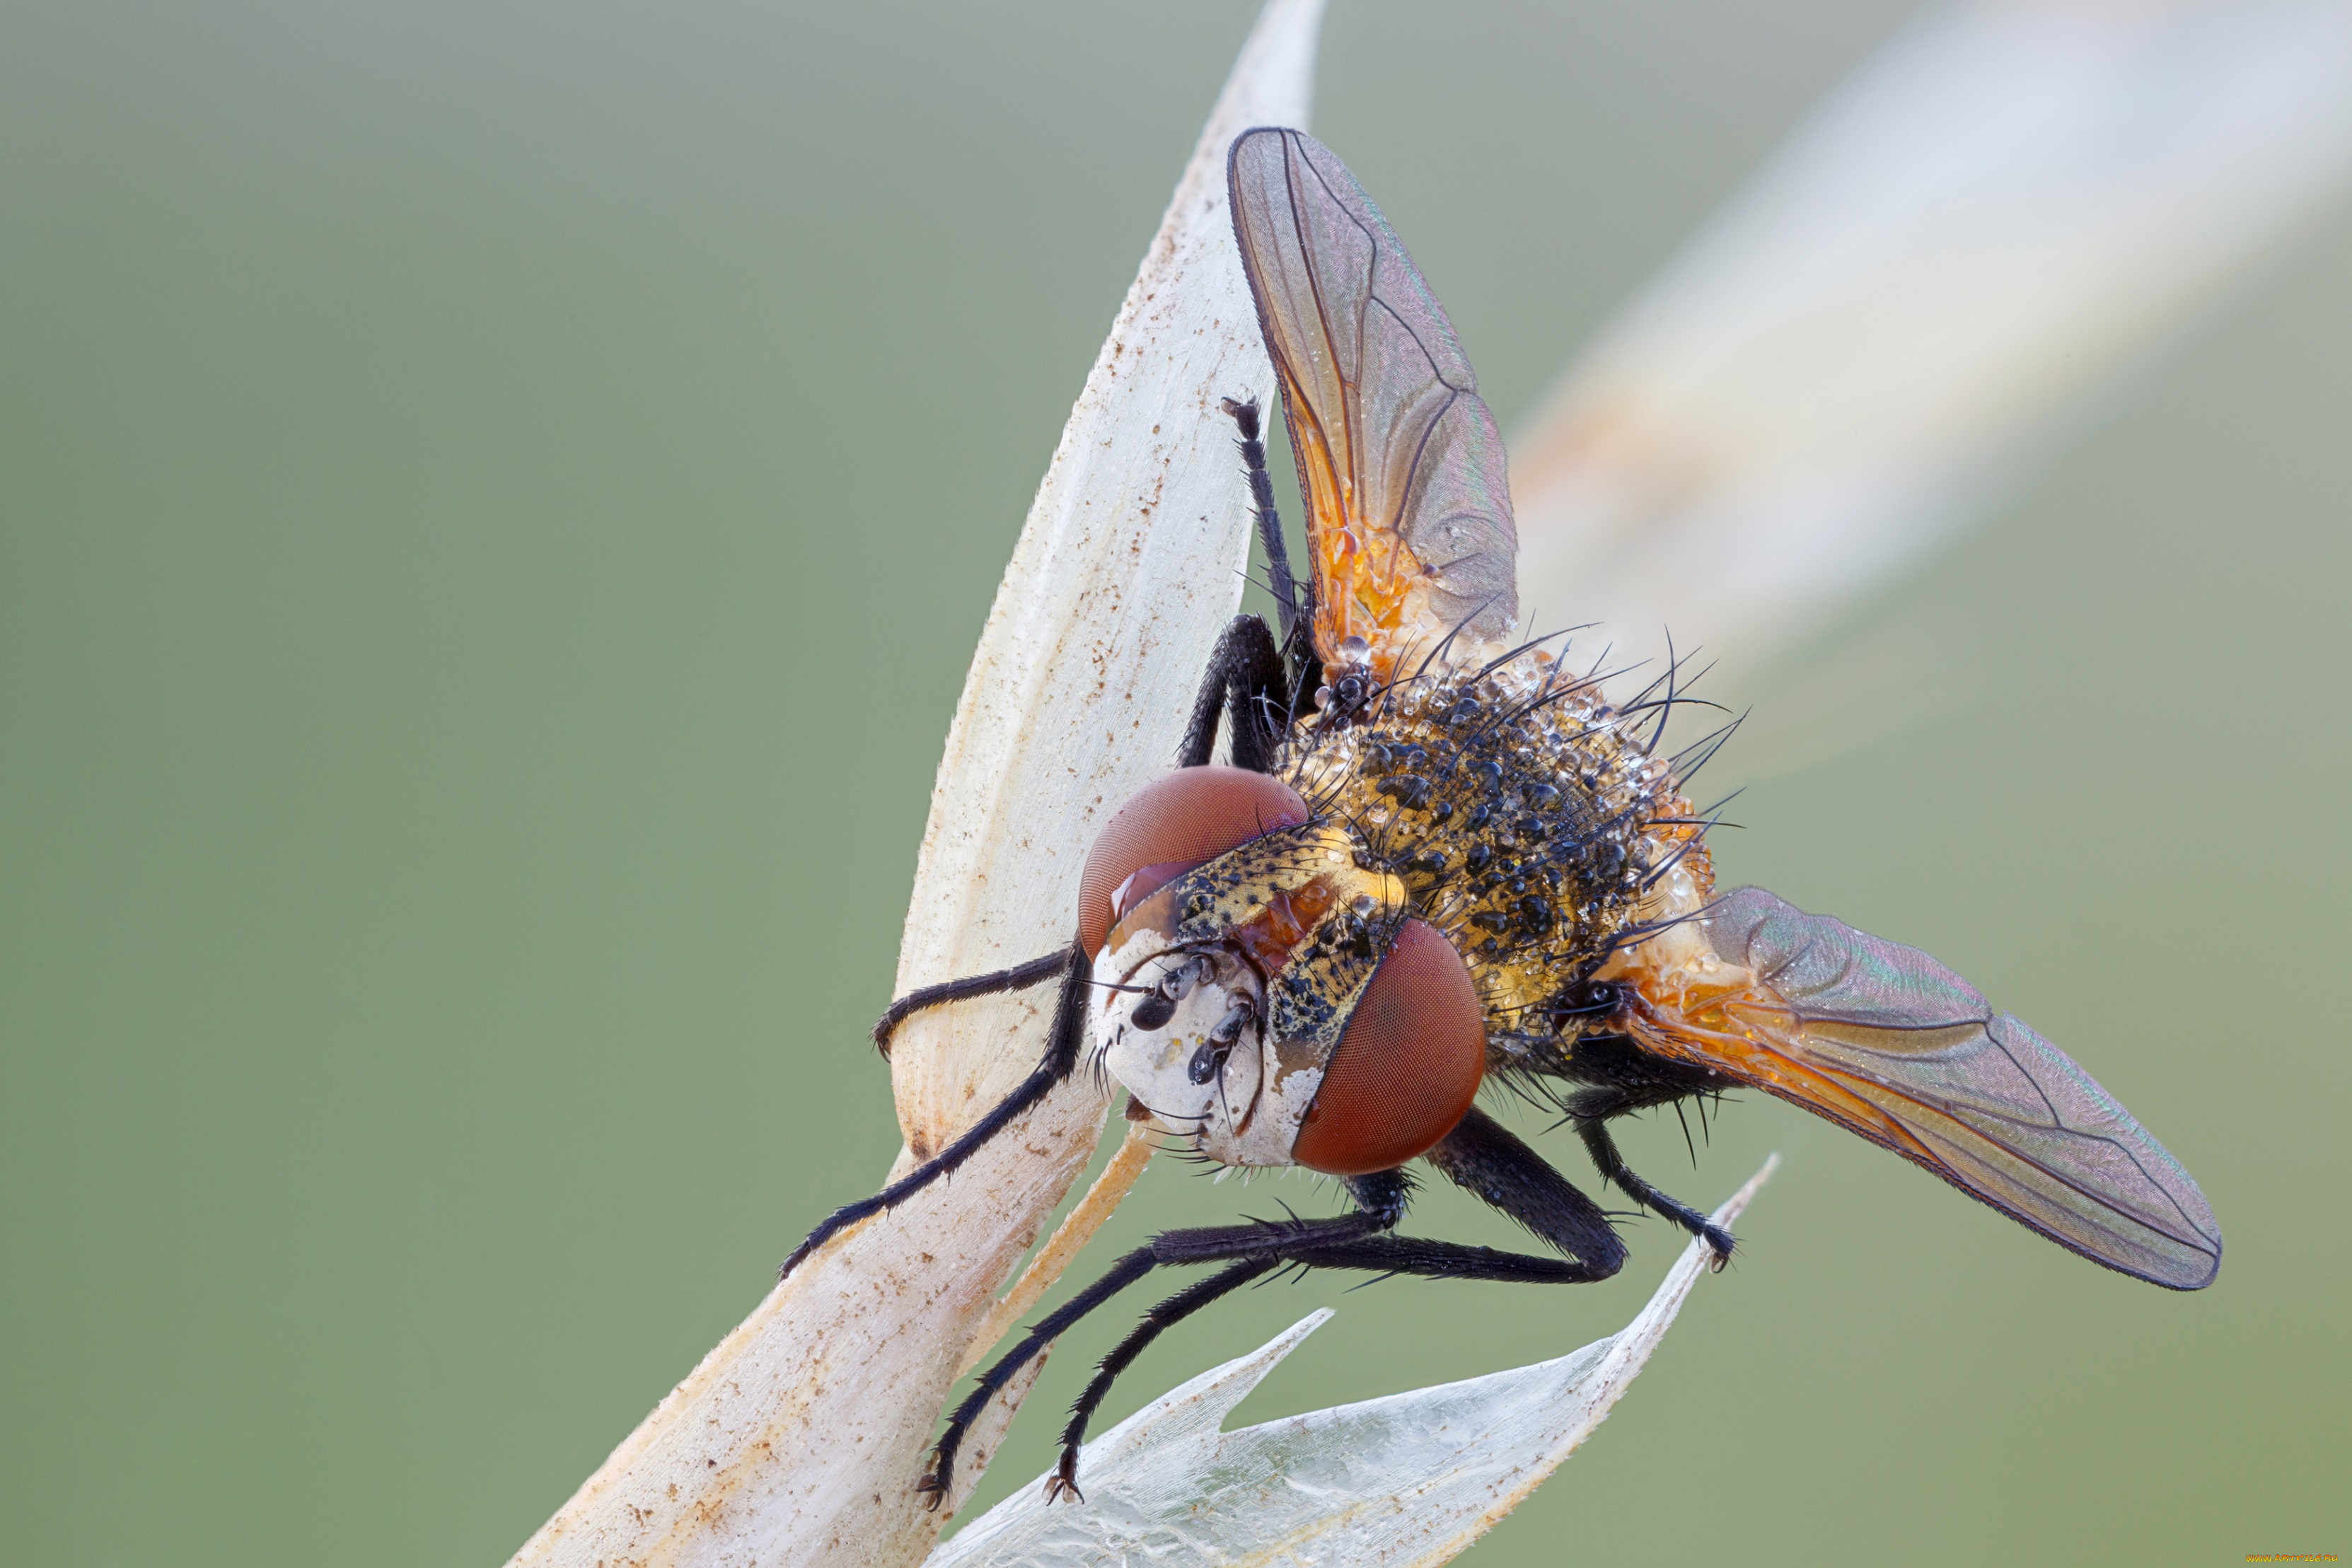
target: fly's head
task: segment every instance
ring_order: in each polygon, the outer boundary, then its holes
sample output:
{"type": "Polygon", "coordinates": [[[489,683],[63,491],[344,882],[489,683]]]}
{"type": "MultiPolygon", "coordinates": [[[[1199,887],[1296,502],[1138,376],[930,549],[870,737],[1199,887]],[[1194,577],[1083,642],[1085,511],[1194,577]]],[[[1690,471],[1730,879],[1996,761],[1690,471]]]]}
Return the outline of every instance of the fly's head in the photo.
{"type": "Polygon", "coordinates": [[[1404,886],[1391,876],[1360,866],[1349,835],[1333,826],[1307,823],[1265,833],[1171,880],[1118,912],[1096,969],[1098,980],[1136,989],[1101,991],[1094,1041],[1107,1068],[1166,1130],[1190,1138],[1200,1152],[1231,1166],[1286,1166],[1310,1115],[1343,1028],[1406,913],[1404,886]]]}
{"type": "Polygon", "coordinates": [[[1281,1164],[1282,1152],[1265,1147],[1271,1123],[1261,1102],[1265,1084],[1266,1002],[1263,979],[1226,944],[1173,946],[1129,939],[1104,957],[1124,990],[1104,990],[1093,1019],[1094,1043],[1106,1070],[1127,1087],[1137,1107],[1162,1130],[1190,1139],[1195,1147],[1227,1164],[1281,1164]]]}
{"type": "Polygon", "coordinates": [[[1080,920],[1098,983],[1090,1027],[1096,1057],[1159,1125],[1222,1164],[1303,1166],[1343,1176],[1388,1169],[1428,1149],[1461,1119],[1484,1072],[1484,1014],[1465,965],[1442,934],[1414,916],[1405,883],[1370,863],[1347,830],[1313,820],[1286,784],[1225,768],[1181,771],[1142,791],[1112,821],[1089,860],[1080,920]]]}

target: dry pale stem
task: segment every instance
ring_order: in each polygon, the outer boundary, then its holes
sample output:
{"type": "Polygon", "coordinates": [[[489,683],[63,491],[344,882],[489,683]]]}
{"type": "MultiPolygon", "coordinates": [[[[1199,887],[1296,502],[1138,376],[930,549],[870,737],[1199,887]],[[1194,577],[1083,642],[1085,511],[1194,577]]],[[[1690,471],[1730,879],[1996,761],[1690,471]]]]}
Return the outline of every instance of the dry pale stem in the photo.
{"type": "MultiPolygon", "coordinates": [[[[899,964],[901,988],[1036,956],[1069,940],[1076,875],[1096,826],[1122,798],[1168,765],[1209,646],[1237,604],[1246,549],[1245,497],[1220,398],[1273,395],[1224,209],[1223,153],[1234,134],[1255,123],[1306,123],[1318,0],[1274,0],[1244,47],[1055,451],[989,621],[950,733],[933,799],[899,964]]],[[[1108,1104],[1092,1074],[1080,1072],[948,1180],[813,1255],[681,1383],[515,1558],[517,1563],[887,1565],[919,1562],[942,1522],[914,1491],[943,1405],[1005,1280],[1089,1158],[1108,1104]]],[[[1034,996],[947,1010],[909,1022],[894,1049],[894,1082],[908,1160],[935,1152],[1032,1067],[1042,1051],[1041,1003],[1034,996]]],[[[804,1225],[815,1218],[785,1202],[779,1224],[804,1225]]]]}

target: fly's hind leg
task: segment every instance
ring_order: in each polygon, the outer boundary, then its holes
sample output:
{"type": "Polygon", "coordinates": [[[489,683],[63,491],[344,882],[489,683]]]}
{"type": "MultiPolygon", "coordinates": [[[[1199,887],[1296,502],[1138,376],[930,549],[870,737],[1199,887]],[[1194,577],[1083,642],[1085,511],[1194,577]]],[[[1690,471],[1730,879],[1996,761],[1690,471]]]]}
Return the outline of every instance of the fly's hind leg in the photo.
{"type": "Polygon", "coordinates": [[[947,1001],[1020,988],[1059,975],[1062,982],[1044,1057],[1024,1081],[934,1157],[874,1196],[845,1206],[820,1224],[781,1266],[779,1278],[788,1275],[804,1258],[847,1226],[893,1207],[960,1166],[992,1138],[1034,1106],[1074,1069],[1080,1054],[1092,981],[1092,962],[1082,946],[1076,944],[1067,951],[996,974],[926,988],[895,1004],[875,1032],[887,1051],[887,1030],[913,1010],[947,1001]]]}
{"type": "MultiPolygon", "coordinates": [[[[1122,1269],[1139,1258],[1160,1263],[1227,1262],[1228,1268],[1157,1306],[1142,1325],[1108,1356],[1073,1411],[1051,1490],[1076,1496],[1078,1450],[1088,1419],[1118,1373],[1164,1328],[1255,1279],[1284,1268],[1351,1270],[1375,1275],[1556,1284],[1591,1282],[1615,1271],[1617,1260],[1548,1258],[1386,1233],[1395,1222],[1361,1213],[1339,1219],[1166,1233],[1122,1263],[1122,1269]]],[[[1049,1321],[1004,1363],[1018,1366],[1067,1324],[1049,1321]]],[[[978,1392],[957,1413],[949,1436],[956,1438],[986,1402],[978,1392]]],[[[942,1485],[952,1459],[952,1444],[943,1439],[942,1460],[933,1478],[942,1485]]],[[[1139,1270],[1118,1279],[1121,1286],[1140,1276],[1139,1270]]],[[[1383,1175],[1403,1188],[1399,1172],[1383,1175]]]]}
{"type": "Polygon", "coordinates": [[[1156,1266],[1224,1263],[1226,1268],[1155,1306],[1138,1328],[1108,1355],[1076,1403],[1063,1435],[1063,1454],[1049,1490],[1076,1497],[1077,1456],[1089,1419],[1118,1374],[1163,1330],[1242,1286],[1286,1268],[1357,1270],[1375,1274],[1540,1283],[1589,1283],[1616,1273],[1625,1251],[1599,1208],[1500,1125],[1474,1109],[1429,1157],[1448,1176],[1519,1220],[1570,1257],[1547,1258],[1391,1234],[1403,1217],[1412,1186],[1398,1169],[1347,1179],[1358,1212],[1335,1218],[1171,1231],[1122,1259],[1098,1284],[1041,1322],[1022,1344],[992,1367],[950,1419],[926,1488],[945,1491],[961,1435],[997,1388],[1079,1318],[1156,1266]]]}
{"type": "Polygon", "coordinates": [[[1639,1204],[1706,1241],[1721,1261],[1729,1258],[1735,1246],[1734,1237],[1696,1209],[1664,1193],[1630,1169],[1605,1123],[1630,1113],[1720,1092],[1733,1086],[1732,1082],[1709,1070],[1650,1055],[1622,1034],[1601,1031],[1577,1037],[1572,1051],[1557,1067],[1538,1069],[1549,1076],[1565,1077],[1588,1087],[1558,1096],[1557,1103],[1574,1124],[1598,1172],[1639,1204]]]}
{"type": "Polygon", "coordinates": [[[1637,1110],[1673,1103],[1698,1091],[1687,1087],[1641,1089],[1612,1086],[1584,1090],[1569,1098],[1565,1106],[1593,1163],[1604,1179],[1617,1186],[1637,1203],[1666,1218],[1694,1236],[1705,1239],[1717,1256],[1717,1266],[1732,1255],[1736,1240],[1729,1232],[1709,1221],[1704,1213],[1665,1194],[1629,1168],[1607,1127],[1607,1120],[1637,1110]]]}
{"type": "Polygon", "coordinates": [[[1063,1454],[1047,1493],[1077,1497],[1077,1454],[1091,1418],[1116,1377],[1167,1327],[1281,1266],[1361,1268],[1452,1278],[1478,1278],[1559,1283],[1593,1282],[1614,1275],[1627,1253],[1601,1209],[1500,1124],[1474,1106],[1451,1134],[1423,1157],[1451,1180],[1515,1219],[1573,1260],[1557,1261],[1384,1234],[1402,1219],[1410,1188],[1402,1171],[1349,1179],[1360,1210],[1378,1223],[1377,1230],[1304,1246],[1293,1240],[1277,1255],[1246,1257],[1153,1307],[1139,1327],[1108,1354],[1074,1406],[1062,1437],[1063,1454]]]}

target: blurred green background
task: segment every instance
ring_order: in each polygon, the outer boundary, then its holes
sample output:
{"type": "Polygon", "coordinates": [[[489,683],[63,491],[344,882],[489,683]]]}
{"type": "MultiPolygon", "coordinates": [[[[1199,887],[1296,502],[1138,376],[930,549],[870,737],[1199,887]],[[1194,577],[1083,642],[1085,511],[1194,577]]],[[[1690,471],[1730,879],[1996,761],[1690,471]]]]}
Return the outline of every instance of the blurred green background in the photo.
{"type": "MultiPolygon", "coordinates": [[[[967,659],[1036,480],[1253,7],[234,4],[13,5],[0,26],[0,1556],[25,1564],[494,1563],[510,1552],[767,1287],[781,1255],[827,1208],[872,1188],[897,1148],[886,1080],[862,1034],[884,1002],[933,770],[967,659]]],[[[2348,1551],[2343,1035],[2347,513],[2352,505],[2352,215],[2341,207],[1964,539],[1821,646],[1979,626],[1980,677],[1965,706],[1748,790],[1717,851],[1725,873],[1935,952],[2079,1057],[2199,1175],[2230,1238],[2220,1284],[2181,1298],[2087,1266],[1851,1137],[1758,1095],[1726,1109],[1694,1172],[1671,1117],[1628,1133],[1638,1168],[1712,1203],[1779,1147],[1788,1166],[1620,1413],[1473,1562],[2226,1562],[2263,1551],[2348,1551]]],[[[1910,13],[1885,0],[1638,5],[1339,5],[1328,23],[1315,126],[1376,193],[1449,307],[1506,427],[1816,96],[1910,13]]],[[[1582,1291],[1339,1281],[1259,1291],[1167,1336],[1124,1384],[1112,1416],[1329,1301],[1340,1313],[1250,1402],[1261,1417],[1557,1354],[1621,1324],[1677,1250],[1651,1220],[1619,1281],[1582,1291]]],[[[1111,1236],[1330,1197],[1298,1181],[1244,1192],[1164,1161],[1111,1236]]],[[[1063,1405],[1126,1313],[1065,1343],[982,1500],[1038,1473],[1063,1405]]],[[[1503,1243],[1507,1225],[1433,1193],[1416,1228],[1503,1243]]]]}

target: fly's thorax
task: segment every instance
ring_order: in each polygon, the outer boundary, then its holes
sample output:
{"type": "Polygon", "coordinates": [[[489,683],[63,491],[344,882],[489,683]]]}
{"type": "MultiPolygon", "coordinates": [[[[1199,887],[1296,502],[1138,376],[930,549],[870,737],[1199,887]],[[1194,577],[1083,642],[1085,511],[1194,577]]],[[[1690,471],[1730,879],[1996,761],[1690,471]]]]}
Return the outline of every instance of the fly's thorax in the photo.
{"type": "Polygon", "coordinates": [[[1223,1164],[1286,1166],[1341,1033],[1407,910],[1407,891],[1400,878],[1360,862],[1359,847],[1346,832],[1324,823],[1270,833],[1179,876],[1120,915],[1097,963],[1091,1034],[1100,1061],[1161,1127],[1223,1164]]]}
{"type": "Polygon", "coordinates": [[[1627,716],[1548,660],[1529,655],[1482,673],[1451,672],[1404,680],[1379,694],[1355,723],[1303,725],[1289,737],[1281,762],[1283,775],[1318,812],[1349,830],[1373,862],[1406,882],[1416,913],[1445,934],[1470,965],[1487,1016],[1490,1040],[1551,1033],[1563,1023],[1555,1005],[1643,931],[1668,901],[1679,906],[1712,894],[1712,878],[1693,812],[1666,761],[1649,751],[1650,716],[1627,716]]]}

